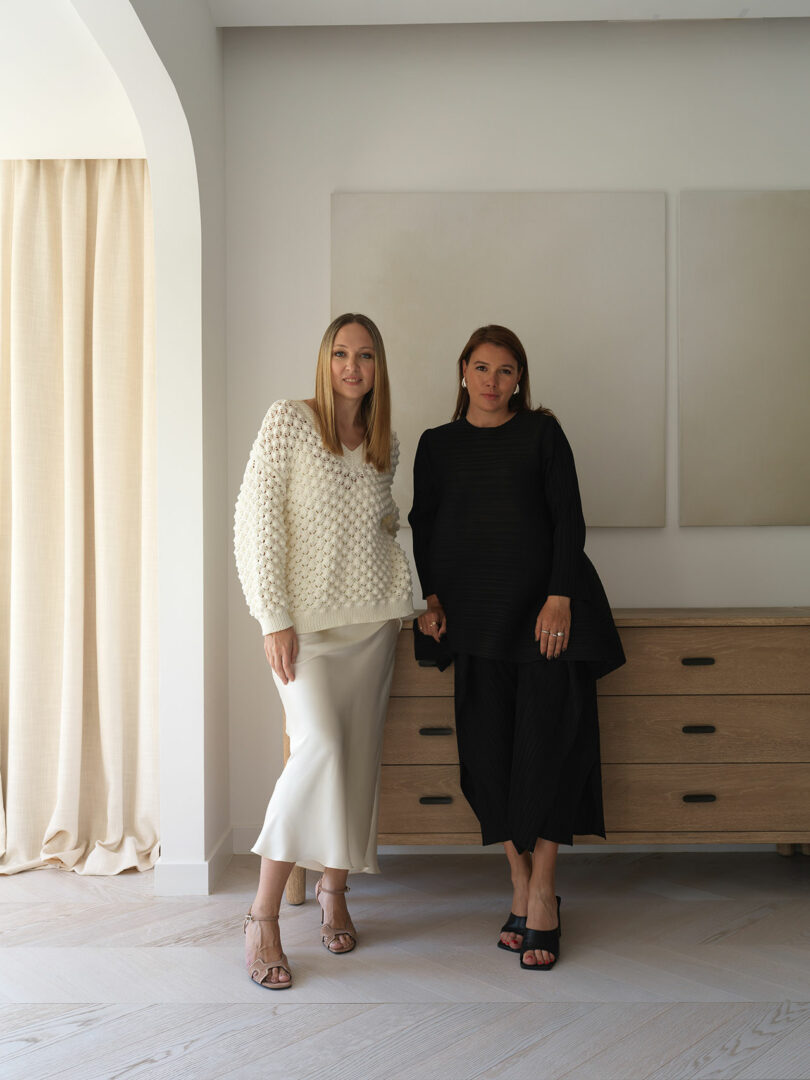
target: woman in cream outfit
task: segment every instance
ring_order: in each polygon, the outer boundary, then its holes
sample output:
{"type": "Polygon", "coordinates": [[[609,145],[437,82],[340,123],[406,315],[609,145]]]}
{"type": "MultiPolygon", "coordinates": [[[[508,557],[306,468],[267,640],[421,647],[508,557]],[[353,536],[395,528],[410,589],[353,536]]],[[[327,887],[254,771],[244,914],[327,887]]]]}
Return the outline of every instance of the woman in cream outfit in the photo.
{"type": "Polygon", "coordinates": [[[276,401],[268,411],[251,453],[236,506],[235,545],[237,568],[251,614],[261,623],[265,652],[284,707],[291,754],[269,801],[264,825],[253,850],[262,856],[258,892],[244,923],[247,965],[252,979],[268,989],[289,989],[293,979],[281,946],[278,918],[283,889],[294,864],[322,871],[315,893],[322,908],[322,942],[332,954],[351,952],[358,938],[345,904],[348,872],[379,872],[376,856],[377,805],[382,734],[400,620],[412,611],[411,579],[406,557],[396,541],[398,514],[390,492],[399,446],[390,426],[390,397],[383,341],[374,323],[364,315],[346,314],[334,320],[324,335],[318,357],[315,398],[308,401],[276,401]]]}

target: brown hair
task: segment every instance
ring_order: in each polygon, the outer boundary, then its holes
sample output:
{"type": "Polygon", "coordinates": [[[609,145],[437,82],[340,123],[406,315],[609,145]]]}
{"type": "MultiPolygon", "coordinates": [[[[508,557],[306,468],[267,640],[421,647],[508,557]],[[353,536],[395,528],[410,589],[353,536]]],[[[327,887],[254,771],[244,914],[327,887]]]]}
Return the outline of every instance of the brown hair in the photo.
{"type": "Polygon", "coordinates": [[[373,343],[375,363],[374,387],[361,399],[360,417],[365,429],[365,460],[379,471],[388,471],[391,466],[391,438],[390,391],[384,346],[380,331],[372,320],[363,314],[347,313],[335,318],[325,332],[320,345],[316,373],[315,401],[323,445],[334,454],[342,457],[343,451],[337,429],[331,373],[331,358],[336,338],[340,330],[347,325],[357,324],[366,329],[373,343]]]}
{"type": "MultiPolygon", "coordinates": [[[[506,349],[518,363],[519,375],[518,392],[509,399],[509,408],[512,412],[532,410],[528,364],[525,349],[516,334],[508,328],[495,324],[491,324],[476,329],[470,337],[459,356],[458,365],[458,396],[452,421],[465,417],[469,404],[469,393],[462,383],[465,365],[474,351],[483,344],[490,344],[506,349]]],[[[537,411],[552,415],[549,409],[539,406],[537,411]]]]}

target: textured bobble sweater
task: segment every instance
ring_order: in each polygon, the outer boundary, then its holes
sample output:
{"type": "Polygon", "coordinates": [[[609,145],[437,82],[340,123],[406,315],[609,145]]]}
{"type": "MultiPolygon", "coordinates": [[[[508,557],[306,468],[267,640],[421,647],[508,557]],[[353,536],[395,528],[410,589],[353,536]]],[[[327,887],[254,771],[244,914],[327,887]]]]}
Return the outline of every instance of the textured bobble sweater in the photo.
{"type": "Polygon", "coordinates": [[[405,554],[396,541],[399,514],[390,492],[399,452],[396,436],[392,436],[391,471],[379,472],[364,460],[364,445],[338,456],[324,448],[313,411],[303,402],[279,400],[269,408],[252,449],[236,504],[234,535],[237,571],[250,610],[266,635],[293,625],[299,634],[333,627],[409,616],[413,608],[410,572],[405,554]]]}

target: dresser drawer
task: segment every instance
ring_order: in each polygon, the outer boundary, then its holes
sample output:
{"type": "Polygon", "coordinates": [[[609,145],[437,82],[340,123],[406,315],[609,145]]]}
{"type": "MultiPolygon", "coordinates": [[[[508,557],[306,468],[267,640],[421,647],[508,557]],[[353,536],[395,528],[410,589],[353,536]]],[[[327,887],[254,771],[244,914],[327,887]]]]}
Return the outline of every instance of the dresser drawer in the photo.
{"type": "Polygon", "coordinates": [[[808,658],[810,627],[666,627],[622,628],[620,634],[627,658],[626,665],[603,678],[598,684],[600,695],[651,694],[800,694],[810,693],[810,664],[808,658]]]}
{"type": "Polygon", "coordinates": [[[384,738],[382,760],[384,764],[457,764],[457,748],[453,702],[452,698],[391,698],[389,702],[384,738]]]}
{"type": "Polygon", "coordinates": [[[766,695],[715,696],[709,695],[663,696],[607,696],[599,700],[599,718],[603,762],[810,762],[810,696],[766,695]]]}
{"type": "Polygon", "coordinates": [[[442,765],[418,765],[414,766],[383,766],[381,772],[381,789],[379,827],[379,833],[473,833],[479,830],[478,822],[460,790],[458,776],[458,766],[442,765]],[[424,803],[421,799],[448,799],[448,802],[424,803]]]}
{"type": "Polygon", "coordinates": [[[404,629],[399,633],[396,648],[394,673],[390,694],[394,696],[453,696],[453,664],[441,672],[436,667],[420,667],[414,659],[413,630],[404,629]]]}
{"type": "Polygon", "coordinates": [[[609,841],[611,832],[690,832],[790,830],[803,831],[810,829],[810,764],[661,765],[604,765],[603,780],[606,828],[609,841]],[[714,796],[714,801],[690,801],[702,796],[714,796]]]}

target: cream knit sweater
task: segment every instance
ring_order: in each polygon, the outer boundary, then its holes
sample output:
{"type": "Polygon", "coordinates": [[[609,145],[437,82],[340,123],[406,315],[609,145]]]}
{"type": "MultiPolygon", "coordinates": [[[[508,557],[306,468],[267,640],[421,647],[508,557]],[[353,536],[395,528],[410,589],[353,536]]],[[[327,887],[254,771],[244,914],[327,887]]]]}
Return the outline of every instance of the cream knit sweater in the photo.
{"type": "Polygon", "coordinates": [[[323,446],[312,410],[303,402],[279,400],[269,408],[252,449],[235,508],[235,555],[239,577],[251,614],[260,622],[263,635],[293,625],[297,632],[309,632],[344,625],[404,617],[412,613],[412,584],[406,556],[396,541],[399,515],[390,490],[399,452],[395,434],[392,438],[392,470],[381,473],[364,461],[364,446],[338,457],[323,446]]]}

